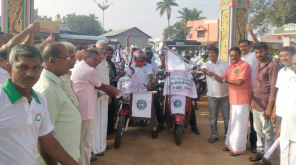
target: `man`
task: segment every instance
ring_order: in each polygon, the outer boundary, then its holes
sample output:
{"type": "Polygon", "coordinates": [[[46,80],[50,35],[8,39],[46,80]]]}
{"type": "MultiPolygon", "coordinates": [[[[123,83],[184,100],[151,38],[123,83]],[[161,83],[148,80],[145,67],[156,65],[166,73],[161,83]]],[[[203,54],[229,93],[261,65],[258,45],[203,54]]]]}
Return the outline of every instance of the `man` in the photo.
{"type": "Polygon", "coordinates": [[[79,100],[79,111],[81,115],[82,119],[81,139],[81,152],[82,156],[79,160],[79,165],[89,165],[90,163],[92,142],[93,138],[93,132],[95,113],[95,103],[96,97],[95,88],[103,91],[109,95],[116,96],[120,91],[113,87],[102,83],[101,77],[95,68],[99,63],[100,55],[97,51],[93,50],[88,50],[85,55],[85,59],[79,63],[74,68],[72,73],[71,78],[73,82],[74,88],[79,100]]]}
{"type": "Polygon", "coordinates": [[[283,47],[279,54],[279,58],[280,62],[286,67],[283,68],[279,71],[277,80],[276,84],[276,88],[278,88],[278,90],[276,100],[276,105],[273,111],[273,114],[271,118],[272,122],[276,124],[276,131],[277,133],[281,124],[282,118],[285,110],[284,107],[283,109],[286,96],[289,91],[285,90],[287,89],[286,83],[290,77],[294,75],[293,69],[292,66],[292,58],[295,53],[295,49],[292,47],[283,47]]]}
{"type": "Polygon", "coordinates": [[[196,64],[197,66],[202,67],[205,63],[209,61],[208,56],[208,51],[203,51],[201,54],[201,58],[196,64]]]}
{"type": "Polygon", "coordinates": [[[35,158],[35,151],[37,147],[37,140],[46,152],[56,161],[62,164],[71,164],[75,165],[78,163],[67,154],[63,148],[56,139],[52,136],[51,132],[53,127],[52,126],[47,109],[47,102],[43,95],[33,90],[32,88],[39,79],[42,69],[42,56],[36,47],[29,45],[18,45],[12,49],[9,60],[9,64],[7,64],[7,69],[12,77],[12,79],[7,80],[5,84],[0,87],[0,138],[2,142],[0,148],[0,162],[6,165],[25,164],[37,165],[35,158]]]}
{"type": "MultiPolygon", "coordinates": [[[[286,98],[283,105],[284,105],[285,111],[282,116],[283,116],[282,122],[278,132],[277,131],[276,140],[280,135],[280,143],[281,153],[280,164],[283,165],[292,165],[296,164],[296,156],[295,158],[296,152],[295,154],[296,142],[295,130],[296,126],[295,124],[296,116],[296,97],[295,92],[290,92],[286,94],[286,98]]],[[[293,76],[292,74],[285,83],[286,87],[289,91],[296,91],[296,55],[294,55],[292,59],[293,76]]]]}
{"type": "MultiPolygon", "coordinates": [[[[95,118],[94,117],[93,147],[92,145],[93,154],[97,156],[103,156],[106,149],[111,149],[111,146],[107,146],[107,142],[106,141],[107,137],[108,117],[108,109],[109,101],[108,103],[109,98],[104,91],[97,91],[96,105],[95,118]]],[[[101,63],[96,66],[96,69],[101,78],[103,84],[109,85],[110,83],[109,72],[110,70],[109,65],[106,59],[107,55],[107,43],[103,40],[101,40],[96,43],[96,48],[98,52],[102,54],[103,59],[101,63]]]]}
{"type": "MultiPolygon", "coordinates": [[[[248,159],[253,162],[261,160],[264,154],[269,150],[272,145],[274,141],[274,136],[273,125],[271,119],[272,112],[274,107],[276,96],[277,91],[275,85],[276,85],[277,77],[279,69],[277,64],[272,59],[268,57],[268,45],[262,42],[254,44],[254,50],[256,56],[259,61],[256,71],[256,76],[254,86],[253,108],[254,126],[255,130],[257,133],[257,152],[258,153],[248,159]]],[[[270,157],[267,163],[263,162],[256,163],[253,165],[262,165],[271,163],[272,157],[270,157]]]]}
{"type": "Polygon", "coordinates": [[[229,55],[232,64],[228,67],[227,71],[222,77],[216,76],[215,77],[216,80],[221,83],[227,83],[229,88],[229,100],[231,109],[228,130],[225,142],[226,149],[225,147],[222,151],[230,151],[232,156],[237,156],[245,153],[246,151],[247,136],[249,109],[250,111],[250,104],[252,100],[251,77],[251,68],[249,64],[241,60],[241,52],[238,47],[234,47],[229,50],[229,55]]]}
{"type": "MultiPolygon", "coordinates": [[[[151,48],[152,47],[147,47],[144,49],[146,56],[146,63],[151,65],[152,70],[153,74],[153,79],[152,90],[156,90],[156,85],[159,79],[159,75],[158,74],[159,68],[157,63],[152,60],[153,56],[153,52],[151,48]]],[[[158,124],[157,131],[160,132],[164,129],[164,120],[163,111],[160,104],[159,96],[158,94],[154,94],[154,103],[157,120],[158,124]]]]}
{"type": "MultiPolygon", "coordinates": [[[[41,74],[39,81],[35,84],[34,89],[44,95],[47,100],[47,104],[50,120],[53,125],[53,129],[52,134],[59,142],[68,154],[73,157],[77,162],[80,156],[80,147],[81,125],[81,118],[80,114],[78,110],[78,106],[74,104],[63,88],[63,82],[61,76],[69,73],[69,64],[66,58],[69,58],[69,54],[66,48],[63,44],[59,43],[52,43],[45,47],[43,53],[43,64],[44,68],[41,74]]],[[[50,164],[54,162],[56,163],[44,150],[42,144],[40,144],[40,154],[41,155],[37,154],[37,158],[38,164],[50,164]],[[42,161],[42,157],[43,158],[45,162],[42,161]]]]}
{"type": "Polygon", "coordinates": [[[210,122],[211,126],[212,137],[208,139],[208,143],[213,143],[218,140],[219,137],[217,123],[219,110],[221,106],[221,112],[223,116],[224,122],[224,134],[226,137],[228,128],[229,120],[230,107],[229,100],[228,85],[226,84],[222,84],[218,82],[213,78],[216,76],[221,76],[225,73],[226,73],[228,67],[228,63],[220,60],[218,60],[218,55],[219,51],[217,47],[212,47],[208,49],[209,53],[209,61],[204,64],[202,68],[202,72],[207,76],[208,91],[207,93],[209,105],[210,122]]]}
{"type": "Polygon", "coordinates": [[[0,85],[4,84],[6,81],[6,80],[10,78],[10,76],[6,70],[6,65],[8,62],[8,54],[7,49],[0,49],[0,85]]]}
{"type": "MultiPolygon", "coordinates": [[[[74,91],[73,86],[73,82],[72,82],[70,77],[72,72],[70,70],[68,73],[62,76],[60,76],[60,78],[63,82],[62,83],[62,87],[63,89],[74,104],[78,109],[79,104],[78,99],[78,98],[75,92],[74,91]]],[[[73,69],[76,62],[75,54],[76,52],[76,48],[72,43],[63,41],[65,42],[61,42],[61,44],[62,44],[67,48],[68,56],[67,58],[68,64],[69,69],[71,70],[73,69]]]]}
{"type": "MultiPolygon", "coordinates": [[[[146,63],[146,55],[144,51],[138,50],[133,53],[133,59],[134,65],[127,68],[126,75],[134,81],[145,84],[148,91],[151,87],[153,82],[153,73],[152,68],[150,64],[146,63]]],[[[158,136],[156,125],[156,121],[154,116],[152,116],[152,122],[151,122],[153,129],[152,134],[152,138],[157,138],[158,136]]]]}
{"type": "MultiPolygon", "coordinates": [[[[244,39],[239,41],[239,47],[242,53],[242,55],[241,59],[246,62],[250,65],[252,70],[251,74],[251,78],[252,94],[254,91],[254,85],[256,73],[256,69],[258,65],[258,61],[255,55],[255,53],[250,51],[251,49],[251,44],[249,40],[244,39]]],[[[256,147],[257,149],[257,137],[256,132],[254,128],[253,112],[251,111],[249,112],[250,124],[250,130],[249,139],[251,147],[251,151],[252,153],[256,153],[257,152],[256,147]]],[[[251,36],[254,44],[258,42],[259,42],[255,35],[254,34],[251,27],[248,24],[246,29],[251,36]]]]}
{"type": "Polygon", "coordinates": [[[173,47],[172,50],[175,54],[177,51],[176,47],[173,47]]]}
{"type": "MultiPolygon", "coordinates": [[[[114,49],[112,47],[108,46],[106,50],[107,51],[106,56],[106,61],[108,62],[109,74],[109,82],[111,86],[117,87],[117,82],[116,84],[115,78],[117,74],[116,73],[116,69],[115,65],[112,61],[112,57],[114,52],[114,49]]],[[[114,97],[110,98],[109,97],[108,115],[108,127],[107,133],[113,133],[115,131],[114,126],[115,121],[116,103],[115,103],[116,101],[114,97]]]]}
{"type": "MultiPolygon", "coordinates": [[[[197,128],[196,116],[195,109],[192,103],[191,106],[191,110],[190,121],[191,131],[198,135],[202,134],[199,131],[198,126],[197,128]]],[[[183,73],[185,72],[179,72],[181,73],[176,72],[172,72],[171,74],[172,78],[174,76],[182,76],[187,77],[191,79],[193,79],[193,77],[191,73],[189,72],[183,73]]],[[[184,51],[183,50],[182,55],[187,61],[191,61],[190,60],[189,52],[188,51],[184,51]]],[[[192,98],[191,100],[193,101],[192,98]]]]}

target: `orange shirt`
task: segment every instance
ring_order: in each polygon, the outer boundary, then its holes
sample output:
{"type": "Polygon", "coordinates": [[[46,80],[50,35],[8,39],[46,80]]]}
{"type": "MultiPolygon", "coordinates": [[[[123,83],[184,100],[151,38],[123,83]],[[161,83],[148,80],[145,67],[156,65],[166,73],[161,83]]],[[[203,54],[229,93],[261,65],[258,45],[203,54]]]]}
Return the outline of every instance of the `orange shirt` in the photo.
{"type": "Polygon", "coordinates": [[[237,105],[246,104],[250,104],[252,100],[252,96],[251,77],[251,69],[250,65],[242,60],[239,61],[239,62],[235,64],[232,64],[228,67],[227,72],[221,77],[230,80],[244,80],[244,83],[240,86],[233,85],[229,84],[229,100],[230,104],[237,105]]]}

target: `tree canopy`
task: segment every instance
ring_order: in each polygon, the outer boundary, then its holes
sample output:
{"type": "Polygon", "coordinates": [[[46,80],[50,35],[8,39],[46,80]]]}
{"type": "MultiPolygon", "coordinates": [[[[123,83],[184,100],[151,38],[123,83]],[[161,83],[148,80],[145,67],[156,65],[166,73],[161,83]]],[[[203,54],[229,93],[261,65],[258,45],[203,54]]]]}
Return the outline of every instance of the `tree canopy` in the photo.
{"type": "MultiPolygon", "coordinates": [[[[98,36],[102,34],[102,28],[101,24],[96,18],[94,14],[86,15],[80,15],[72,14],[68,14],[66,17],[66,21],[67,25],[72,31],[80,34],[89,35],[93,35],[98,36]]],[[[104,29],[104,33],[105,33],[111,30],[105,31],[104,29]]]]}
{"type": "Polygon", "coordinates": [[[254,30],[257,31],[257,35],[258,35],[262,36],[270,32],[271,27],[275,27],[277,28],[289,23],[296,23],[296,4],[295,0],[252,0],[251,16],[250,23],[254,30]]]}

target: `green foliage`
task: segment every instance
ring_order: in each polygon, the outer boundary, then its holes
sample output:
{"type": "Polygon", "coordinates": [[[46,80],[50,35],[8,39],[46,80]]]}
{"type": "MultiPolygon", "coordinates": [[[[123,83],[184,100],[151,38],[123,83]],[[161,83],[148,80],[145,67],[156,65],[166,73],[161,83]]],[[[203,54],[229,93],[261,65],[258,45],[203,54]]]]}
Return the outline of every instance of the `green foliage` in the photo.
{"type": "Polygon", "coordinates": [[[198,20],[206,19],[206,17],[201,17],[202,11],[197,10],[196,8],[190,9],[189,9],[185,7],[184,9],[183,7],[181,12],[179,9],[178,13],[182,16],[177,17],[181,19],[182,27],[184,31],[184,34],[187,34],[188,33],[187,22],[187,21],[198,20]]]}
{"type": "Polygon", "coordinates": [[[295,0],[252,0],[251,16],[250,23],[250,24],[255,31],[257,31],[257,35],[263,36],[265,34],[270,32],[271,27],[275,27],[278,28],[284,25],[285,24],[292,23],[296,23],[296,4],[295,0]]]}
{"type": "MultiPolygon", "coordinates": [[[[170,28],[172,36],[172,39],[183,40],[187,39],[186,38],[186,35],[183,28],[182,28],[183,26],[181,22],[177,22],[172,26],[170,28]]],[[[163,34],[163,38],[166,39],[167,39],[169,34],[169,30],[168,27],[164,29],[163,34]]]]}
{"type": "Polygon", "coordinates": [[[66,17],[67,26],[73,31],[80,34],[89,35],[93,35],[98,36],[102,34],[102,28],[100,23],[96,18],[94,14],[86,15],[80,15],[72,14],[68,14],[66,17]]]}

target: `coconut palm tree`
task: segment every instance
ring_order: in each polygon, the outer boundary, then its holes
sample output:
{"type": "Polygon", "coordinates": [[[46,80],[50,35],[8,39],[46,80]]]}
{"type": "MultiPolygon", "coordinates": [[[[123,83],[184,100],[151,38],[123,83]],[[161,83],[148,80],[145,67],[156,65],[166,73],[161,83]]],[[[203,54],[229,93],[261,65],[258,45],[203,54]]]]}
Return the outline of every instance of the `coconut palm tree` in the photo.
{"type": "Polygon", "coordinates": [[[193,8],[190,13],[191,17],[190,15],[191,20],[202,20],[207,18],[200,15],[204,12],[198,10],[195,8],[193,8]]]}
{"type": "Polygon", "coordinates": [[[171,35],[170,20],[169,22],[171,15],[171,6],[178,6],[178,4],[174,2],[176,1],[174,0],[163,0],[161,1],[156,4],[157,6],[156,10],[160,10],[159,11],[160,16],[163,16],[164,12],[166,11],[168,23],[169,34],[168,37],[169,41],[171,39],[171,35]]]}
{"type": "Polygon", "coordinates": [[[187,22],[188,21],[195,20],[199,20],[206,19],[205,17],[201,17],[202,11],[198,11],[196,8],[192,9],[192,10],[185,7],[186,8],[182,8],[182,11],[178,11],[178,13],[182,16],[176,17],[181,19],[180,23],[181,22],[182,23],[182,27],[184,31],[184,34],[187,34],[188,33],[187,22]]]}

